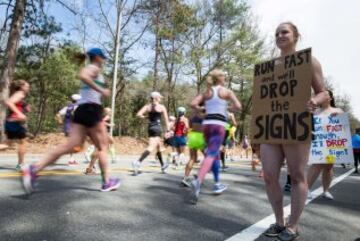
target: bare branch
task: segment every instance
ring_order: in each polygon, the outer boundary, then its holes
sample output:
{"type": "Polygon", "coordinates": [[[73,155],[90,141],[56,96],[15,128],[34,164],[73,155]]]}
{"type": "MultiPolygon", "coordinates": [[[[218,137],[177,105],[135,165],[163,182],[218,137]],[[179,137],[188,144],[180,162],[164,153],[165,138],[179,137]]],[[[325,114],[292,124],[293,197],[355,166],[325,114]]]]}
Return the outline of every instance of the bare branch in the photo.
{"type": "Polygon", "coordinates": [[[60,4],[75,15],[79,14],[75,11],[61,0],[54,0],[60,4]]]}
{"type": "Polygon", "coordinates": [[[100,7],[100,11],[102,15],[106,22],[106,24],[110,32],[113,37],[114,40],[116,37],[114,32],[110,24],[109,20],[107,16],[104,12],[103,6],[102,4],[102,0],[98,0],[99,5],[100,7]]]}

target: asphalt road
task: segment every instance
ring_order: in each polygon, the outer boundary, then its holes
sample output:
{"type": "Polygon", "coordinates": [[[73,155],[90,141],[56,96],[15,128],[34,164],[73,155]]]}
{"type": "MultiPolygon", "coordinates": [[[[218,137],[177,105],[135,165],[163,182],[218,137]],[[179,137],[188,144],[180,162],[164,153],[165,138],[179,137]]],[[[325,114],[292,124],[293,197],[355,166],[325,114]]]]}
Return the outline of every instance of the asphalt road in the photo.
{"type": "MultiPolygon", "coordinates": [[[[225,240],[272,213],[265,193],[263,180],[258,177],[258,172],[252,172],[248,161],[237,161],[229,164],[230,168],[220,176],[223,182],[228,185],[228,190],[221,196],[211,195],[212,175],[208,175],[199,202],[196,206],[189,204],[189,190],[179,185],[184,171],[170,168],[168,174],[161,174],[158,165],[150,159],[146,161],[141,175],[134,177],[128,170],[130,163],[137,156],[127,156],[119,158],[119,163],[111,165],[112,175],[122,178],[122,185],[118,191],[107,193],[99,192],[100,184],[100,176],[86,176],[81,174],[84,166],[67,167],[65,158],[57,166],[53,166],[39,181],[38,191],[30,196],[23,195],[18,175],[13,169],[16,156],[0,155],[0,241],[15,240],[48,241],[87,240],[160,241],[164,240],[199,241],[225,240]]],[[[301,226],[302,241],[353,241],[360,237],[360,176],[351,175],[330,189],[336,200],[329,201],[319,197],[307,206],[302,217],[301,226]]],[[[342,168],[334,168],[337,176],[349,171],[342,168]]],[[[28,162],[36,160],[38,156],[28,156],[28,162]]],[[[285,195],[284,205],[289,205],[289,196],[285,195]]],[[[284,184],[286,171],[284,168],[282,178],[284,184]]],[[[257,240],[272,240],[260,236],[257,240]]],[[[321,184],[316,182],[315,188],[321,184]]]]}

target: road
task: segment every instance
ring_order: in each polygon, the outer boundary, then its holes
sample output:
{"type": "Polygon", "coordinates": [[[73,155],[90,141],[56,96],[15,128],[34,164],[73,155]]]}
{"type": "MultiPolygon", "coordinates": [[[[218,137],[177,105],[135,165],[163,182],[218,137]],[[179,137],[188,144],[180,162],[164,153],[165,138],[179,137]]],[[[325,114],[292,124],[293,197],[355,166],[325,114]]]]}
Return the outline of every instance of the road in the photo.
{"type": "MultiPolygon", "coordinates": [[[[66,165],[66,158],[61,159],[58,164],[45,171],[39,180],[38,191],[30,196],[24,195],[20,183],[19,175],[14,169],[16,157],[12,155],[0,155],[0,241],[15,240],[47,241],[88,240],[160,241],[164,240],[199,241],[226,240],[262,220],[272,214],[265,192],[263,180],[258,177],[258,172],[252,171],[248,160],[240,160],[229,163],[230,168],[221,174],[222,181],[229,187],[222,196],[211,195],[212,175],[207,176],[198,205],[189,204],[189,190],[179,185],[184,170],[170,168],[168,174],[161,174],[158,165],[150,157],[144,164],[142,174],[134,178],[129,170],[131,161],[137,158],[136,156],[121,156],[116,164],[111,165],[112,175],[122,179],[122,185],[118,191],[107,193],[99,192],[100,182],[100,175],[86,176],[82,174],[85,164],[72,167],[66,165]]],[[[302,241],[353,241],[360,237],[360,175],[350,174],[330,190],[336,199],[332,201],[326,200],[321,197],[317,198],[307,205],[303,214],[301,224],[302,241]]],[[[351,170],[335,167],[335,178],[351,170]]],[[[26,161],[31,162],[39,159],[39,155],[29,155],[26,161]]],[[[289,203],[289,194],[283,199],[286,207],[289,203]]],[[[283,168],[282,183],[285,182],[286,169],[283,168]]],[[[256,240],[274,240],[259,236],[256,240]]],[[[316,182],[315,189],[321,184],[316,182]]],[[[81,160],[82,156],[76,157],[81,160]]]]}

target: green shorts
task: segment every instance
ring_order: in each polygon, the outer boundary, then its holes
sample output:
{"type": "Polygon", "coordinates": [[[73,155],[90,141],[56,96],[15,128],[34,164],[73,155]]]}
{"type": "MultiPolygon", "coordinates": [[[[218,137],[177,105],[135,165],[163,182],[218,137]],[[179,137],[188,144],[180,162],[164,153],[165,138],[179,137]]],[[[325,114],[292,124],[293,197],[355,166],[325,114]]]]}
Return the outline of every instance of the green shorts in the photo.
{"type": "Polygon", "coordinates": [[[192,131],[190,133],[189,131],[187,138],[188,136],[188,145],[189,149],[201,150],[205,149],[206,145],[206,144],[205,140],[204,135],[202,132],[192,131]]]}

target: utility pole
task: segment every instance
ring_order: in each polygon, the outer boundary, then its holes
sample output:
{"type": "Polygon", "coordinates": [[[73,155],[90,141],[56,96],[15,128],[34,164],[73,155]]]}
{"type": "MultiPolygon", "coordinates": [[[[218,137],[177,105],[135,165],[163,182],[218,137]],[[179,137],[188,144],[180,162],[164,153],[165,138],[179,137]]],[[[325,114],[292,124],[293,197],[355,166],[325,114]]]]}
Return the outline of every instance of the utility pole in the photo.
{"type": "Polygon", "coordinates": [[[117,3],[117,26],[116,30],[115,47],[115,56],[114,67],[112,93],[111,110],[111,120],[110,125],[111,123],[110,130],[110,135],[113,136],[114,126],[115,105],[116,93],[117,80],[118,68],[119,57],[120,43],[120,36],[122,20],[123,6],[123,0],[118,0],[117,3]]]}

